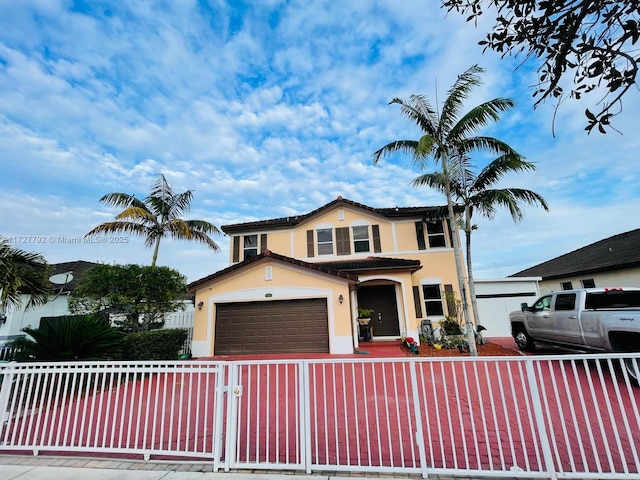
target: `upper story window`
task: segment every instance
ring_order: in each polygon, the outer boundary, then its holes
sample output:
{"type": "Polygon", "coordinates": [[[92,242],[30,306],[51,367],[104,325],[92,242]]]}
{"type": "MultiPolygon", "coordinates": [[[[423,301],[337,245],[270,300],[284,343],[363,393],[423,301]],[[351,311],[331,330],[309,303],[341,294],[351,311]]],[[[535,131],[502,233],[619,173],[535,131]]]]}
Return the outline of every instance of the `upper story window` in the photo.
{"type": "Polygon", "coordinates": [[[316,230],[317,240],[317,247],[318,255],[333,255],[333,229],[329,228],[324,228],[316,230]]]}
{"type": "Polygon", "coordinates": [[[354,251],[355,253],[364,252],[370,252],[369,230],[369,226],[352,226],[353,235],[354,251]]]}
{"type": "Polygon", "coordinates": [[[244,243],[243,254],[243,258],[245,259],[257,256],[258,254],[258,235],[246,235],[243,237],[244,243]]]}
{"type": "Polygon", "coordinates": [[[589,279],[585,279],[581,280],[582,287],[585,288],[594,288],[596,287],[595,282],[593,278],[589,279]]]}
{"type": "Polygon", "coordinates": [[[440,221],[426,221],[429,247],[433,248],[440,247],[446,247],[446,244],[444,228],[444,222],[440,221]]]}
{"type": "Polygon", "coordinates": [[[434,221],[421,221],[415,222],[416,231],[418,246],[418,250],[426,250],[428,241],[429,248],[446,247],[445,222],[441,220],[436,220],[434,221]]]}
{"type": "Polygon", "coordinates": [[[331,255],[344,256],[364,252],[371,252],[373,247],[373,251],[377,253],[381,252],[380,225],[359,225],[357,224],[350,227],[333,227],[328,224],[317,225],[315,230],[307,230],[306,234],[307,246],[307,256],[311,257],[323,255],[331,255]]]}
{"type": "Polygon", "coordinates": [[[254,234],[250,235],[238,235],[233,237],[232,244],[232,262],[234,263],[254,257],[263,252],[267,249],[267,234],[254,234]]]}

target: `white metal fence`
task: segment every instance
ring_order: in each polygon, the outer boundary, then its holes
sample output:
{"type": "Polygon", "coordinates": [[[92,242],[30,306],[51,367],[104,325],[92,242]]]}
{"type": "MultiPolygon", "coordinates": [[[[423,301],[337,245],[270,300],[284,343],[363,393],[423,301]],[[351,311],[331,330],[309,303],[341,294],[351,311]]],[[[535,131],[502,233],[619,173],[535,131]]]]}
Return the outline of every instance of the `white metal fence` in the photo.
{"type": "Polygon", "coordinates": [[[102,452],[164,458],[179,457],[212,461],[212,469],[271,469],[353,471],[458,474],[481,477],[502,475],[548,478],[640,478],[640,389],[633,387],[622,358],[632,358],[629,367],[637,374],[639,354],[520,357],[284,360],[280,361],[63,363],[1,364],[0,412],[6,412],[0,436],[0,451],[67,452],[102,452]]]}

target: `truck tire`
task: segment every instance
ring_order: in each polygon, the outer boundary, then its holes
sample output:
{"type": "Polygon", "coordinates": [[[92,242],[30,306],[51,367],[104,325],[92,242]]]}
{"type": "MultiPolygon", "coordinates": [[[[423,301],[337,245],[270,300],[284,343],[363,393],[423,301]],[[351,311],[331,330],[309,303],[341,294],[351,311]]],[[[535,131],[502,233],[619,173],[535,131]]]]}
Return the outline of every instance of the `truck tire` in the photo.
{"type": "Polygon", "coordinates": [[[531,352],[535,351],[535,345],[532,338],[528,334],[525,328],[521,326],[514,336],[514,339],[516,343],[520,350],[527,352],[531,352]]]}

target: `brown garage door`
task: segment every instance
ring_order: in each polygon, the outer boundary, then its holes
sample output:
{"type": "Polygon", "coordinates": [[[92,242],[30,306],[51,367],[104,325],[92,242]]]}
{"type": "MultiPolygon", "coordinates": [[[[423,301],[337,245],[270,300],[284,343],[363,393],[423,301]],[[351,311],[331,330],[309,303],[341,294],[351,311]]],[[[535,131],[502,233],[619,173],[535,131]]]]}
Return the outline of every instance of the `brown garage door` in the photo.
{"type": "Polygon", "coordinates": [[[329,352],[328,327],[328,319],[326,299],[303,299],[297,300],[216,304],[215,354],[279,353],[308,352],[329,352]]]}

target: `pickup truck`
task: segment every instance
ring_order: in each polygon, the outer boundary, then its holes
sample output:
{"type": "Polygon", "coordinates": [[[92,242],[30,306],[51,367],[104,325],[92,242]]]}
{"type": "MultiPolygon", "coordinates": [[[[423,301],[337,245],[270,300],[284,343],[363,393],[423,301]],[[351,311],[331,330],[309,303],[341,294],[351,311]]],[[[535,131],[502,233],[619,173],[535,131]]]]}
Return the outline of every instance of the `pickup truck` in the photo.
{"type": "MultiPolygon", "coordinates": [[[[541,297],[532,306],[522,303],[520,311],[510,312],[511,334],[522,351],[534,351],[536,343],[548,344],[574,350],[597,352],[640,352],[640,288],[590,288],[584,289],[557,291],[541,297]]],[[[634,366],[635,362],[629,361],[626,366],[633,379],[637,380],[637,371],[634,366]]]]}

